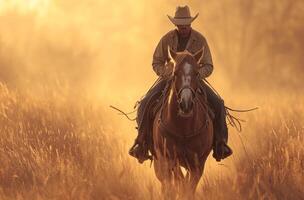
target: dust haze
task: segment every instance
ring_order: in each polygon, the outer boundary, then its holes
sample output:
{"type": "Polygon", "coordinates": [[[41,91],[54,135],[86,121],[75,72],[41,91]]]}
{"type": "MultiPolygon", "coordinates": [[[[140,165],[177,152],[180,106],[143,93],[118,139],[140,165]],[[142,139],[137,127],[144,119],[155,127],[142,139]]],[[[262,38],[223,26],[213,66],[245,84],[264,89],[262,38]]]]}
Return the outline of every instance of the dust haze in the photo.
{"type": "Polygon", "coordinates": [[[11,192],[24,199],[52,198],[47,194],[59,192],[58,199],[69,199],[76,196],[80,199],[128,199],[159,198],[159,188],[149,164],[140,166],[126,154],[136,134],[135,124],[126,120],[109,109],[108,105],[114,105],[126,111],[132,110],[134,104],[149,88],[157,78],[151,66],[154,49],[162,36],[170,30],[175,28],[166,15],[174,15],[176,5],[189,5],[192,15],[199,13],[199,17],[193,22],[192,27],[200,32],[207,38],[214,61],[214,71],[209,80],[229,106],[240,108],[259,107],[259,111],[239,115],[247,120],[242,135],[243,139],[231,128],[230,141],[235,151],[234,156],[222,165],[217,164],[210,158],[200,192],[200,197],[207,195],[212,199],[244,199],[248,194],[252,198],[289,199],[300,199],[304,193],[302,186],[304,147],[297,149],[303,142],[303,101],[304,25],[304,0],[257,1],[225,0],[220,1],[204,0],[187,1],[163,0],[146,1],[140,0],[109,1],[101,0],[74,1],[68,0],[0,0],[0,73],[1,131],[4,135],[0,141],[1,151],[0,162],[7,164],[0,171],[0,196],[6,199],[15,199],[11,192]],[[49,165],[48,156],[57,158],[53,167],[40,170],[49,165]],[[227,196],[223,196],[216,191],[227,186],[227,196]],[[46,189],[36,188],[36,183],[43,183],[46,189]],[[66,134],[67,144],[62,144],[62,134],[66,134]],[[280,177],[271,183],[267,182],[269,177],[280,177]],[[60,149],[55,154],[48,146],[60,149]],[[113,170],[114,178],[108,174],[106,170],[113,170]],[[141,183],[141,176],[146,177],[146,183],[141,183]],[[285,177],[288,169],[293,176],[285,177]],[[20,158],[22,165],[15,162],[16,158],[20,158]],[[34,130],[38,132],[39,137],[32,134],[34,130]],[[274,139],[270,146],[267,141],[274,139]],[[6,154],[8,148],[12,154],[6,154]],[[131,179],[134,186],[128,184],[131,179]],[[27,153],[26,148],[33,149],[27,153]],[[64,168],[70,173],[62,172],[64,168]],[[58,172],[65,174],[59,177],[58,172]],[[22,142],[24,148],[19,147],[22,142]],[[82,157],[78,157],[79,151],[82,157]]]}
{"type": "MultiPolygon", "coordinates": [[[[169,21],[166,15],[174,15],[175,6],[181,3],[177,1],[155,1],[151,2],[128,0],[122,2],[118,1],[97,1],[91,0],[86,2],[39,0],[27,0],[25,1],[1,1],[0,8],[0,36],[1,80],[10,85],[20,87],[32,87],[39,85],[67,84],[75,90],[86,89],[92,94],[121,98],[126,97],[134,99],[143,94],[156,77],[151,66],[153,52],[161,36],[174,27],[169,21]],[[110,91],[111,95],[105,94],[110,91]]],[[[283,0],[278,3],[274,1],[263,2],[253,1],[228,0],[219,2],[206,1],[191,1],[187,2],[192,10],[193,15],[198,12],[200,17],[193,23],[193,27],[205,35],[210,45],[215,65],[215,71],[211,79],[219,90],[228,90],[236,84],[240,88],[253,87],[265,90],[277,88],[283,89],[300,87],[303,76],[302,70],[304,41],[302,37],[304,30],[302,23],[304,18],[303,11],[303,2],[298,0],[291,1],[283,0]]]]}

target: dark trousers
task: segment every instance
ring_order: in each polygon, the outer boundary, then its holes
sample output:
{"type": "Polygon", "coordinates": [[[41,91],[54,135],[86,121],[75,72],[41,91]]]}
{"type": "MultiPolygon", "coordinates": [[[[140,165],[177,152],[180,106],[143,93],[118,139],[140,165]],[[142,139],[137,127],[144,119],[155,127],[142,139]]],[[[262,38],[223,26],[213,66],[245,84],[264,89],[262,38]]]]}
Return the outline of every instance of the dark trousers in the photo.
{"type": "Polygon", "coordinates": [[[228,142],[228,130],[226,122],[226,112],[224,102],[207,84],[202,81],[202,84],[205,90],[207,96],[207,100],[208,104],[211,108],[213,111],[215,115],[215,119],[213,121],[214,127],[214,131],[215,137],[217,141],[222,140],[226,143],[228,142]]]}
{"type": "MultiPolygon", "coordinates": [[[[211,108],[215,115],[215,119],[213,120],[215,137],[216,141],[223,140],[227,144],[228,136],[228,131],[226,121],[226,114],[225,109],[224,102],[207,84],[202,81],[202,85],[205,90],[207,97],[208,104],[211,108]]],[[[137,121],[139,133],[139,137],[146,137],[142,135],[145,131],[143,125],[148,115],[148,110],[151,104],[160,98],[166,86],[168,81],[164,79],[158,79],[154,86],[151,88],[140,102],[137,112],[137,121]]]]}
{"type": "Polygon", "coordinates": [[[148,91],[144,97],[140,102],[137,112],[137,122],[139,131],[141,131],[143,122],[145,118],[146,118],[148,114],[147,110],[150,106],[148,105],[151,104],[157,100],[158,99],[159,99],[167,84],[168,80],[164,79],[158,79],[152,88],[148,91]]]}

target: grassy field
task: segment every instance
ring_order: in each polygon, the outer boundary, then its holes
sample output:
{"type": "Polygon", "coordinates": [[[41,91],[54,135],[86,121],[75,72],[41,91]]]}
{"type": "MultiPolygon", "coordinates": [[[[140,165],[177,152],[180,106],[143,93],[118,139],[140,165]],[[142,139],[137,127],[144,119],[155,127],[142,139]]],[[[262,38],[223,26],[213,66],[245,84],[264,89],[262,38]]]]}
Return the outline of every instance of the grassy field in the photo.
{"type": "MultiPolygon", "coordinates": [[[[91,101],[84,97],[79,97],[76,101],[63,93],[49,92],[43,96],[36,96],[30,93],[24,94],[9,89],[1,83],[0,90],[0,199],[103,199],[107,200],[128,199],[160,199],[160,186],[153,173],[153,168],[149,168],[149,163],[141,165],[127,155],[127,151],[132,142],[133,135],[128,137],[122,137],[118,130],[116,122],[111,125],[110,112],[105,105],[91,101]]],[[[259,101],[260,110],[243,115],[247,120],[242,134],[231,131],[230,143],[234,150],[234,155],[220,164],[215,163],[210,156],[205,173],[197,192],[198,199],[234,200],[241,199],[291,199],[295,200],[304,198],[304,108],[303,97],[298,95],[284,98],[275,96],[263,99],[259,101]]]]}

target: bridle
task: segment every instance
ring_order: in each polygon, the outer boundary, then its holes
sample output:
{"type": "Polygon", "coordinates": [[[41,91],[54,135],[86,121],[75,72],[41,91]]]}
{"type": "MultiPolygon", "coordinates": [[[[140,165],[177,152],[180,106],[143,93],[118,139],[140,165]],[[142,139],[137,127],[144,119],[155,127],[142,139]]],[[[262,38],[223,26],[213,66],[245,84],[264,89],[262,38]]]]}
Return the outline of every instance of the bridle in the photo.
{"type": "MultiPolygon", "coordinates": [[[[185,142],[199,135],[203,129],[206,129],[209,124],[208,117],[208,107],[206,107],[206,105],[201,104],[200,100],[198,98],[197,101],[199,102],[200,106],[204,107],[206,110],[206,121],[198,129],[190,131],[191,132],[183,136],[177,135],[173,133],[177,131],[175,130],[170,127],[164,122],[162,117],[163,113],[163,110],[165,103],[166,98],[163,98],[163,102],[161,107],[160,110],[160,115],[158,119],[158,122],[161,128],[165,130],[165,132],[163,133],[165,137],[170,137],[175,139],[181,142],[185,142]]],[[[171,82],[171,84],[167,84],[166,89],[166,90],[171,86],[169,85],[174,86],[175,93],[179,103],[180,99],[179,96],[184,89],[190,89],[193,95],[192,101],[195,101],[196,96],[197,93],[202,91],[202,89],[203,88],[199,87],[195,90],[190,86],[185,86],[181,87],[177,92],[177,90],[174,84],[174,80],[176,76],[176,74],[175,74],[167,81],[171,82]]]]}
{"type": "MultiPolygon", "coordinates": [[[[158,122],[161,128],[165,130],[164,135],[166,137],[171,137],[177,139],[177,140],[186,142],[187,140],[197,136],[200,134],[203,129],[206,129],[209,124],[208,117],[208,106],[201,103],[199,99],[197,99],[198,102],[200,106],[204,107],[206,110],[205,114],[206,116],[206,122],[202,124],[202,126],[195,130],[193,130],[188,134],[184,136],[181,136],[174,134],[175,130],[170,127],[163,121],[163,116],[162,118],[163,113],[163,109],[167,98],[163,98],[162,103],[162,105],[160,109],[160,115],[158,119],[158,122]]],[[[204,93],[206,97],[205,90],[199,86],[196,90],[189,85],[188,85],[181,87],[178,91],[175,85],[175,81],[177,76],[177,72],[174,72],[172,76],[168,79],[168,83],[171,83],[166,85],[165,91],[166,91],[170,88],[170,84],[172,89],[173,86],[175,92],[174,92],[177,98],[177,100],[180,104],[180,98],[181,92],[185,89],[190,89],[190,92],[191,90],[193,96],[192,101],[194,102],[197,97],[197,93],[204,93]]],[[[196,76],[196,79],[198,79],[198,76],[196,76]]]]}
{"type": "Polygon", "coordinates": [[[191,92],[193,96],[193,99],[196,97],[197,89],[195,90],[190,86],[186,85],[188,86],[184,86],[182,87],[177,91],[176,87],[174,87],[176,92],[177,98],[178,96],[178,101],[180,101],[180,97],[181,93],[184,89],[189,89],[191,92]]]}
{"type": "Polygon", "coordinates": [[[185,89],[189,89],[191,92],[193,96],[192,100],[193,102],[196,97],[197,92],[200,90],[200,87],[196,88],[198,89],[195,89],[189,85],[182,86],[181,89],[180,87],[178,91],[175,85],[175,81],[177,76],[177,74],[178,73],[174,72],[172,78],[171,76],[172,81],[173,79],[172,84],[174,84],[174,87],[175,93],[177,97],[179,104],[181,100],[180,101],[180,96],[183,90],[185,89]]]}

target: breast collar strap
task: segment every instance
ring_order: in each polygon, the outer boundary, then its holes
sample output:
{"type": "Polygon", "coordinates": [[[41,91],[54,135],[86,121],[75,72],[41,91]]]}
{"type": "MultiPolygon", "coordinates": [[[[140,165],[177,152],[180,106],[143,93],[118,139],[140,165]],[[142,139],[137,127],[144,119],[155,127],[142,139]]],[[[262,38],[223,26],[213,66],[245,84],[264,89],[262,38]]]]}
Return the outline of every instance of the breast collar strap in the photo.
{"type": "Polygon", "coordinates": [[[208,121],[206,117],[206,121],[201,127],[194,131],[189,134],[183,135],[179,135],[173,134],[178,131],[172,129],[167,125],[165,124],[161,118],[159,118],[159,123],[160,127],[164,129],[164,136],[166,137],[168,136],[175,139],[182,140],[188,140],[193,138],[201,134],[202,130],[206,128],[208,124],[208,121]]]}

